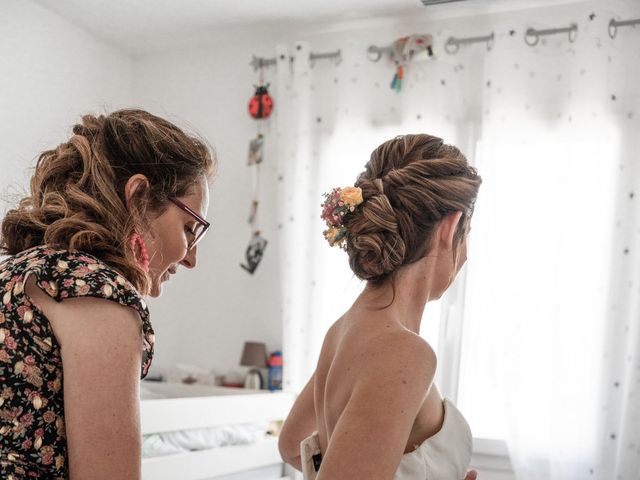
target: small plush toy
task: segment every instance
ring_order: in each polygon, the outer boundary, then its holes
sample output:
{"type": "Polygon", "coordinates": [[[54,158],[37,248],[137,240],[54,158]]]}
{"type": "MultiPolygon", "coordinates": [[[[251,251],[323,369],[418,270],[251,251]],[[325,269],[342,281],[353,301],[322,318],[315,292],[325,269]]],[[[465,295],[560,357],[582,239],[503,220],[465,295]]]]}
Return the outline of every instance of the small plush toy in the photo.
{"type": "Polygon", "coordinates": [[[405,67],[413,58],[417,54],[426,51],[429,57],[433,57],[433,37],[429,34],[414,34],[408,36],[402,37],[396,40],[391,46],[392,50],[391,58],[395,65],[396,69],[394,76],[390,85],[391,89],[400,92],[402,85],[402,81],[405,74],[405,67]]]}
{"type": "Polygon", "coordinates": [[[250,100],[248,109],[251,116],[256,119],[262,119],[267,118],[271,115],[273,108],[273,100],[268,91],[269,84],[257,86],[254,96],[250,100]]]}

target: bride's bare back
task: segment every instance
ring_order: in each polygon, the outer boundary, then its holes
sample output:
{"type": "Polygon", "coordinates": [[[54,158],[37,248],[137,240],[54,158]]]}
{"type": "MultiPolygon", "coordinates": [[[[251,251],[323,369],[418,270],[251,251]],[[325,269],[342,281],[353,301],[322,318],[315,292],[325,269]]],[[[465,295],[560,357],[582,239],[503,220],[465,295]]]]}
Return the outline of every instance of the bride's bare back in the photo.
{"type": "MultiPolygon", "coordinates": [[[[414,372],[426,371],[429,378],[428,386],[423,392],[424,398],[414,419],[403,453],[411,452],[425,440],[439,431],[445,418],[441,394],[432,382],[436,364],[436,356],[429,344],[403,326],[381,313],[371,312],[346,313],[332,326],[325,337],[314,377],[314,402],[318,432],[322,451],[326,452],[329,441],[351,398],[355,387],[361,383],[361,378],[375,377],[379,389],[407,389],[409,383],[419,382],[423,384],[425,380],[414,378],[414,372]],[[419,354],[414,357],[415,365],[409,364],[412,369],[405,371],[398,364],[398,357],[406,355],[406,349],[417,349],[419,354]],[[377,368],[380,363],[387,364],[386,368],[377,368]]],[[[372,406],[372,411],[386,406],[372,406]]],[[[398,412],[399,417],[409,412],[398,412]]]]}

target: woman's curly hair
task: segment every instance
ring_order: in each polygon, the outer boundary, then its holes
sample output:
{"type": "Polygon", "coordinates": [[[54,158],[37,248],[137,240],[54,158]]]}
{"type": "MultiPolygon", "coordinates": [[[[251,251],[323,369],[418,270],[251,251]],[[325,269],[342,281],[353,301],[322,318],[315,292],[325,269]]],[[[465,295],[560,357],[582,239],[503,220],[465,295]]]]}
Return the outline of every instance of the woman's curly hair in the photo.
{"type": "Polygon", "coordinates": [[[149,293],[150,280],[136,260],[129,241],[134,232],[143,233],[149,231],[150,214],[160,215],[167,207],[169,198],[183,196],[203,177],[210,181],[214,174],[215,158],[204,142],[187,134],[170,122],[145,111],[136,109],[122,109],[107,115],[84,115],[81,123],[74,125],[69,140],[55,148],[41,153],[30,181],[30,194],[22,199],[17,207],[8,211],[1,224],[0,252],[12,255],[38,245],[56,245],[70,250],[90,253],[119,271],[143,294],[149,293]],[[136,174],[143,174],[148,180],[148,189],[137,188],[128,209],[125,201],[124,188],[129,178],[136,174]]]}
{"type": "Polygon", "coordinates": [[[417,261],[428,253],[432,236],[438,224],[443,217],[458,211],[464,212],[457,227],[455,236],[456,248],[463,239],[482,179],[456,147],[444,144],[442,139],[424,134],[400,136],[386,142],[374,150],[369,161],[355,183],[362,191],[364,201],[355,213],[345,216],[345,226],[347,230],[346,247],[351,268],[358,277],[375,285],[383,283],[401,267],[417,261]]]}

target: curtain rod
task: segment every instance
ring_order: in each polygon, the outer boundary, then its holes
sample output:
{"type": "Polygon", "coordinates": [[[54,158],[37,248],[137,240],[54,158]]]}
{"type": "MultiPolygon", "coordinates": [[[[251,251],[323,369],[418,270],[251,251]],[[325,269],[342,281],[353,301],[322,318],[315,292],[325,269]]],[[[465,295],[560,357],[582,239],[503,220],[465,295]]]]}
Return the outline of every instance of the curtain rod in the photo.
{"type": "Polygon", "coordinates": [[[465,0],[421,0],[424,6],[429,6],[433,5],[450,3],[462,1],[467,1],[465,0]]]}
{"type": "MultiPolygon", "coordinates": [[[[321,53],[310,53],[309,59],[312,63],[316,60],[330,59],[334,59],[336,64],[340,63],[342,59],[341,54],[341,50],[339,49],[333,52],[321,53]]],[[[253,55],[251,60],[250,65],[256,70],[260,68],[267,67],[277,64],[277,59],[274,57],[270,58],[258,57],[255,55],[253,55]]],[[[293,60],[293,56],[289,56],[290,61],[293,60]]]]}
{"type": "Polygon", "coordinates": [[[636,25],[640,25],[640,19],[635,19],[625,20],[619,21],[612,18],[609,23],[608,31],[611,38],[613,39],[617,35],[617,31],[618,27],[622,27],[631,26],[635,27],[636,25]]]}

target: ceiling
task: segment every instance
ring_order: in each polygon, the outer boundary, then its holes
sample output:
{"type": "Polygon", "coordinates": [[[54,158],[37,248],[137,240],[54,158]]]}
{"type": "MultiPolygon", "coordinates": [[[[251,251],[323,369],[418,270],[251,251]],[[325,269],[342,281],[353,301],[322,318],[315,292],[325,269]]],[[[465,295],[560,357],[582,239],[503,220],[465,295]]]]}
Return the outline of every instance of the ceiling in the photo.
{"type": "Polygon", "coordinates": [[[127,53],[134,56],[171,49],[175,50],[204,42],[210,37],[234,33],[239,28],[253,28],[259,31],[278,32],[324,26],[373,18],[382,19],[390,17],[437,18],[474,14],[489,7],[495,12],[549,4],[571,3],[579,0],[468,0],[447,4],[424,7],[420,0],[267,0],[159,0],[33,0],[37,3],[127,53]]]}

